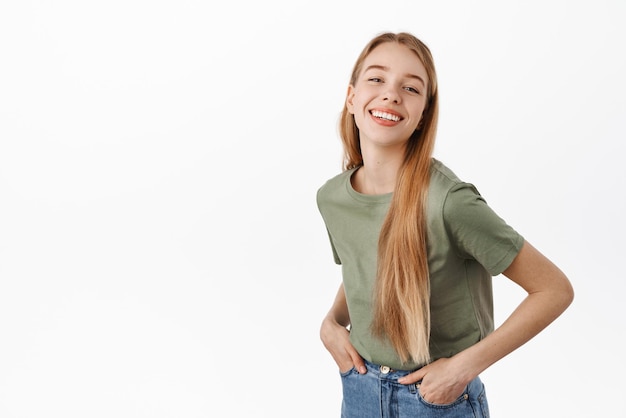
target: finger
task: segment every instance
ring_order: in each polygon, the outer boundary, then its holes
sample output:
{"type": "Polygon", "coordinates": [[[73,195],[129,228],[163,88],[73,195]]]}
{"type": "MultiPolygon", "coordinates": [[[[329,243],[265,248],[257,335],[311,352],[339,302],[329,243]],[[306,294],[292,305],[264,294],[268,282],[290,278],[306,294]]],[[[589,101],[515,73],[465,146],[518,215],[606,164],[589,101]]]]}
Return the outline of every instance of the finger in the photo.
{"type": "Polygon", "coordinates": [[[351,344],[347,346],[346,345],[345,349],[347,353],[350,357],[356,370],[361,374],[367,373],[367,369],[366,369],[364,361],[360,355],[351,344]]]}
{"type": "Polygon", "coordinates": [[[415,383],[421,380],[422,380],[426,373],[425,373],[423,369],[420,369],[398,379],[398,383],[403,384],[410,384],[415,383]]]}
{"type": "Polygon", "coordinates": [[[347,343],[340,351],[336,353],[332,352],[331,353],[336,363],[341,371],[345,371],[354,368],[361,374],[365,374],[367,371],[365,367],[364,361],[353,346],[347,343]]]}
{"type": "Polygon", "coordinates": [[[355,351],[351,356],[354,364],[354,366],[359,373],[360,374],[366,374],[367,372],[364,361],[360,355],[355,351]]]}

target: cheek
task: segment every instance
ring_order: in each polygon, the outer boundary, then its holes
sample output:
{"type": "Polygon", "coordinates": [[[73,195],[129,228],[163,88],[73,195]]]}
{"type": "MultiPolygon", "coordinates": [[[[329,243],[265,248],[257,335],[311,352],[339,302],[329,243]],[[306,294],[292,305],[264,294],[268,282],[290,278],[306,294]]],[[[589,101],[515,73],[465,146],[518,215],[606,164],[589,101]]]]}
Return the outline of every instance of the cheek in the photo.
{"type": "Polygon", "coordinates": [[[417,119],[418,119],[418,124],[420,123],[425,116],[426,111],[425,106],[424,104],[420,104],[420,105],[416,107],[416,114],[419,115],[417,119]]]}

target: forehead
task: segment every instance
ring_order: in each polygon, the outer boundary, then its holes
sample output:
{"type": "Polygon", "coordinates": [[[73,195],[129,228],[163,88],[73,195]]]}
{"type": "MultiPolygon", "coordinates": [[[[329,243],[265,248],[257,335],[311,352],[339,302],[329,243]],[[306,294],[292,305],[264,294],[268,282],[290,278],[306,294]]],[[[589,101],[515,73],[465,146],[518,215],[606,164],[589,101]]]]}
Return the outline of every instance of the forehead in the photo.
{"type": "Polygon", "coordinates": [[[362,70],[363,71],[372,66],[384,67],[389,71],[405,74],[416,75],[426,81],[428,80],[426,69],[422,62],[416,54],[406,46],[395,42],[386,42],[379,45],[370,52],[363,61],[362,70]]]}

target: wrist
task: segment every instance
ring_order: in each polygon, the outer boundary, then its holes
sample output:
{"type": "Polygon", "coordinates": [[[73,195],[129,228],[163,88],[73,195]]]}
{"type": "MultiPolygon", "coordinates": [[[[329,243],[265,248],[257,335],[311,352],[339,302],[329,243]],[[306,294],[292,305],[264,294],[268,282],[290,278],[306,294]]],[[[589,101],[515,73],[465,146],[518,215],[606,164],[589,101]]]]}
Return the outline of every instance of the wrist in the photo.
{"type": "Polygon", "coordinates": [[[469,348],[456,354],[449,359],[453,362],[453,366],[457,374],[460,378],[468,383],[480,374],[484,369],[480,366],[480,362],[475,360],[469,348]]]}

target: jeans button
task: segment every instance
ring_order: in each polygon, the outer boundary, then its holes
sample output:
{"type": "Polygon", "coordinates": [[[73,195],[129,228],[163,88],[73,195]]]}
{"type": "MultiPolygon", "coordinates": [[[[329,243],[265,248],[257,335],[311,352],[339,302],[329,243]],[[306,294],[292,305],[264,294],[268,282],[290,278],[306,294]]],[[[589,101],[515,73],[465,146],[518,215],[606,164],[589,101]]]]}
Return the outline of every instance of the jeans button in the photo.
{"type": "Polygon", "coordinates": [[[382,374],[386,374],[389,373],[390,369],[388,366],[380,366],[380,371],[382,374]]]}

